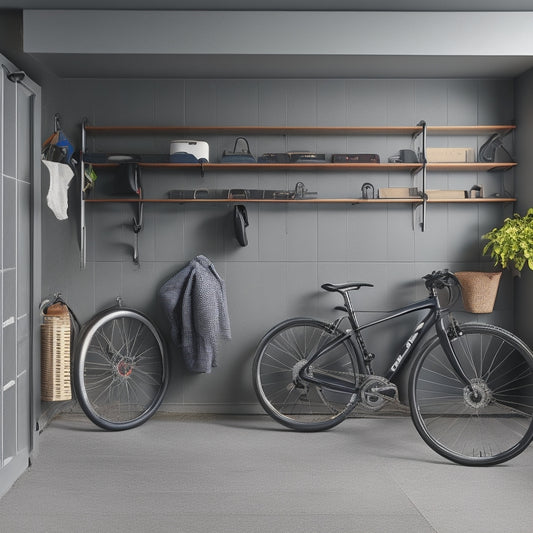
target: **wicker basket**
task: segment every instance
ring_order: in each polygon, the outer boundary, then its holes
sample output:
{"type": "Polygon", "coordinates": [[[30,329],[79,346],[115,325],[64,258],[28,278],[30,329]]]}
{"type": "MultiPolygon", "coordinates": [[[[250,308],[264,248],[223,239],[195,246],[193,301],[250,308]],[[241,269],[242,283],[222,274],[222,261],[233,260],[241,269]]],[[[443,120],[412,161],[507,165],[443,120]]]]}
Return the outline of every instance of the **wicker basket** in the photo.
{"type": "Polygon", "coordinates": [[[461,284],[463,302],[465,310],[472,313],[492,313],[496,297],[502,272],[486,272],[464,271],[462,272],[456,272],[455,274],[461,284]]]}
{"type": "Polygon", "coordinates": [[[41,326],[41,400],[46,401],[63,401],[72,399],[70,372],[70,319],[68,308],[62,303],[51,305],[43,317],[44,322],[41,326]]]}

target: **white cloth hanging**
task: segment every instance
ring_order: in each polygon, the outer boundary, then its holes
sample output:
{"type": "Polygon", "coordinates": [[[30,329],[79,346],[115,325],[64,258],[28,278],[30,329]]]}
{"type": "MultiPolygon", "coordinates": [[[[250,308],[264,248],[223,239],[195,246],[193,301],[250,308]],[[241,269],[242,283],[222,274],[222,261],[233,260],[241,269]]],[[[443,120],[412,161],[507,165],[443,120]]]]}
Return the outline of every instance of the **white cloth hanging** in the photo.
{"type": "Polygon", "coordinates": [[[64,220],[68,218],[67,210],[68,208],[68,188],[74,173],[70,166],[66,164],[47,160],[42,160],[43,164],[47,167],[50,177],[50,184],[47,196],[47,205],[51,209],[58,220],[64,220]]]}

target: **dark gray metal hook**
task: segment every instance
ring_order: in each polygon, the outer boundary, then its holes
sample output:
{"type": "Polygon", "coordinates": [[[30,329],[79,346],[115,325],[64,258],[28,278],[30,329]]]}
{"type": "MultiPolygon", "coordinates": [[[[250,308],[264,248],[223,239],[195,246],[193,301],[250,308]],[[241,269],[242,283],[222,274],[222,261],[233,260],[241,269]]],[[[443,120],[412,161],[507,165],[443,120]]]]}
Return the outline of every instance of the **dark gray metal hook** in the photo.
{"type": "Polygon", "coordinates": [[[61,126],[61,118],[59,113],[55,113],[54,118],[54,133],[56,133],[62,129],[61,126]]]}

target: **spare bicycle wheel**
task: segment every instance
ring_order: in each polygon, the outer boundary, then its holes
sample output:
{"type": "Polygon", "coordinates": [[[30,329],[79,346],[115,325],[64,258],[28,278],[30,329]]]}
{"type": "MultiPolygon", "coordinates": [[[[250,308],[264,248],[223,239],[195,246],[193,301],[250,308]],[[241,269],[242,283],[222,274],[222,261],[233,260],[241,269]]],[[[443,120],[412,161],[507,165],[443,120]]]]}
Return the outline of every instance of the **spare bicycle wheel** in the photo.
{"type": "Polygon", "coordinates": [[[92,422],[107,430],[121,430],[128,429],[141,425],[153,415],[161,404],[168,382],[168,365],[166,351],[162,337],[153,323],[143,314],[135,310],[121,307],[117,307],[99,313],[85,325],[76,344],[73,381],[78,401],[84,412],[92,422]]]}

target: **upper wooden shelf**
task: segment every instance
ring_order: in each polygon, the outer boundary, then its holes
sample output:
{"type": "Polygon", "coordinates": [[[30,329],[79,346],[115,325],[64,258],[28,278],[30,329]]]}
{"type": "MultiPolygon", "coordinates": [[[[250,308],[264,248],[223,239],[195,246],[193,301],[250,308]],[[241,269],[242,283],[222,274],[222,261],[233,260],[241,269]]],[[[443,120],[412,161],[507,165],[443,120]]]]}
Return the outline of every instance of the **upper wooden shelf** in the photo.
{"type": "MultiPolygon", "coordinates": [[[[338,127],[306,126],[284,126],[280,127],[260,126],[131,126],[92,126],[86,125],[85,132],[95,134],[138,134],[142,133],[153,134],[170,134],[196,135],[200,134],[213,135],[240,135],[244,134],[273,135],[316,135],[320,134],[329,135],[414,135],[422,132],[422,126],[380,126],[376,127],[342,126],[338,127]]],[[[427,133],[434,135],[485,135],[496,133],[507,134],[515,129],[516,125],[482,125],[480,126],[427,126],[427,133]]]]}
{"type": "Polygon", "coordinates": [[[505,135],[516,129],[516,125],[484,125],[480,126],[427,126],[427,133],[433,135],[489,135],[494,133],[498,133],[505,135]]]}
{"type": "Polygon", "coordinates": [[[210,127],[196,126],[85,126],[86,133],[111,134],[124,133],[137,134],[141,133],[158,134],[165,134],[170,133],[175,134],[194,135],[201,134],[220,135],[224,134],[231,135],[253,134],[264,135],[315,135],[319,134],[336,135],[412,135],[422,131],[422,126],[358,127],[296,127],[242,126],[214,126],[210,127]]]}

